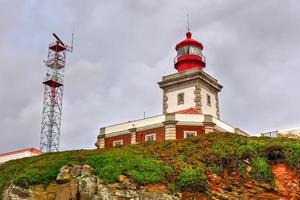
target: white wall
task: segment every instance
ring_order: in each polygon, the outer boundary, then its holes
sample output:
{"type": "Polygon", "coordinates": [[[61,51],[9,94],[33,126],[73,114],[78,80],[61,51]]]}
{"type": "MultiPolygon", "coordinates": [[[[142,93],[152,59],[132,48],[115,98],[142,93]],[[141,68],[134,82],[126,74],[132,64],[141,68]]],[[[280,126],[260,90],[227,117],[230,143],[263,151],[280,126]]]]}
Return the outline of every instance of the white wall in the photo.
{"type": "Polygon", "coordinates": [[[24,152],[22,152],[8,155],[1,157],[0,158],[0,163],[3,163],[10,160],[20,159],[21,158],[34,156],[39,154],[32,153],[34,152],[26,151],[24,152]]]}
{"type": "Polygon", "coordinates": [[[171,92],[169,92],[166,94],[168,99],[167,102],[168,108],[167,106],[167,111],[168,113],[172,113],[178,111],[188,109],[197,105],[195,103],[194,101],[195,97],[194,90],[195,92],[195,86],[187,88],[179,90],[178,90],[171,92]],[[180,93],[184,93],[184,104],[177,105],[177,95],[180,93]]]}
{"type": "Polygon", "coordinates": [[[216,118],[217,118],[217,114],[216,99],[216,95],[215,95],[210,92],[205,88],[201,87],[201,98],[202,108],[202,112],[203,114],[207,114],[211,115],[216,118]],[[208,106],[207,101],[207,95],[210,95],[211,99],[211,106],[208,106]]]}
{"type": "Polygon", "coordinates": [[[217,125],[216,126],[228,132],[235,133],[235,128],[228,124],[222,121],[215,118],[213,118],[213,122],[217,125]]]}
{"type": "Polygon", "coordinates": [[[204,120],[204,115],[196,114],[175,114],[175,120],[179,122],[189,122],[202,123],[204,120]]]}
{"type": "Polygon", "coordinates": [[[105,128],[105,134],[108,134],[117,132],[127,130],[133,128],[138,128],[147,126],[156,124],[163,123],[165,120],[165,115],[158,115],[160,116],[156,116],[143,119],[132,121],[120,124],[110,126],[106,127],[105,128]]]}

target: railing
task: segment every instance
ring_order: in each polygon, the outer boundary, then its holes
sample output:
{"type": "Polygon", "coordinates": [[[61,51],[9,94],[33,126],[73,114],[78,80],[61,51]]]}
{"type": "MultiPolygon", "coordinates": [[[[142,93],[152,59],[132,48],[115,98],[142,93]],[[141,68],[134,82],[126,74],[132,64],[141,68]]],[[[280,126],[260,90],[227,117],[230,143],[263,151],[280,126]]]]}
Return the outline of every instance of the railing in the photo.
{"type": "Polygon", "coordinates": [[[277,131],[273,131],[265,132],[261,133],[261,136],[264,137],[276,137],[278,135],[278,131],[276,130],[277,131]]]}
{"type": "Polygon", "coordinates": [[[47,77],[46,75],[46,79],[45,77],[43,82],[50,81],[51,80],[61,84],[63,84],[63,79],[61,75],[48,75],[47,77]]]}
{"type": "Polygon", "coordinates": [[[206,63],[206,59],[205,56],[197,54],[190,53],[188,54],[179,55],[175,56],[174,60],[174,64],[176,64],[178,62],[178,58],[182,57],[183,56],[192,55],[199,56],[204,63],[206,63]]]}

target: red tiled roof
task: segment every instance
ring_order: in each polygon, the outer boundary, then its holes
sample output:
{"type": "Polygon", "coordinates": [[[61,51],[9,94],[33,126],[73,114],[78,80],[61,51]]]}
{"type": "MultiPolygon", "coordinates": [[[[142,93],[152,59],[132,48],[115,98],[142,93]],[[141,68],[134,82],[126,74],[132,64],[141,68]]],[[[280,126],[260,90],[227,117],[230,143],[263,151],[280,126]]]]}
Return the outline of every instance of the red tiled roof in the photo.
{"type": "Polygon", "coordinates": [[[177,114],[201,114],[199,111],[193,108],[188,108],[190,109],[187,109],[175,112],[177,114]]]}
{"type": "Polygon", "coordinates": [[[23,149],[9,152],[0,154],[0,157],[3,157],[9,155],[20,153],[28,151],[36,154],[43,154],[43,152],[35,148],[25,148],[27,149],[23,149]]]}

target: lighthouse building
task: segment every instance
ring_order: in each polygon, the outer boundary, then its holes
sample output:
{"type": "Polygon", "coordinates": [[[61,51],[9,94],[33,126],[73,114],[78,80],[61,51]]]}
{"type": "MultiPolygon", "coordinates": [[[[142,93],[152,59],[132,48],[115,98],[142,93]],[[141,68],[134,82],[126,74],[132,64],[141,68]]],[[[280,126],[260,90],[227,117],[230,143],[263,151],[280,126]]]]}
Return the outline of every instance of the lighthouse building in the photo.
{"type": "Polygon", "coordinates": [[[163,91],[163,113],[160,115],[123,123],[100,128],[96,143],[95,144],[97,148],[111,147],[129,144],[134,144],[149,141],[178,140],[212,132],[225,132],[229,133],[247,135],[246,133],[237,128],[235,128],[220,120],[219,98],[218,95],[223,86],[219,84],[217,80],[205,72],[206,62],[205,58],[202,53],[204,44],[192,38],[191,32],[186,32],[186,38],[177,44],[175,48],[177,55],[174,60],[174,66],[177,72],[169,75],[163,76],[161,81],[157,83],[163,91]]]}

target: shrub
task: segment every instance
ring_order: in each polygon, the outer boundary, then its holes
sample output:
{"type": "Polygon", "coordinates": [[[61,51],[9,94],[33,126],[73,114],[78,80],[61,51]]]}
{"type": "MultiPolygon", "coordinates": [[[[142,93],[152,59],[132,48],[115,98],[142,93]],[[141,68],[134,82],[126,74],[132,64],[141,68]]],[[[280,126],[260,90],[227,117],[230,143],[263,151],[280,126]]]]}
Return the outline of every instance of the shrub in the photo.
{"type": "Polygon", "coordinates": [[[214,173],[219,176],[221,175],[222,171],[222,170],[221,166],[216,164],[212,164],[212,165],[208,167],[208,170],[214,173]]]}
{"type": "Polygon", "coordinates": [[[259,157],[257,157],[253,159],[251,163],[252,171],[252,176],[256,179],[265,181],[269,182],[273,180],[273,176],[271,168],[267,162],[265,158],[259,157]]]}
{"type": "Polygon", "coordinates": [[[171,192],[175,192],[177,189],[176,184],[174,183],[169,183],[167,187],[171,192]]]}
{"type": "Polygon", "coordinates": [[[207,189],[207,185],[205,171],[204,165],[202,164],[203,165],[198,165],[197,168],[193,169],[192,167],[189,167],[185,169],[182,171],[181,172],[178,178],[178,182],[180,187],[184,190],[189,191],[198,191],[205,192],[207,189]]]}
{"type": "Polygon", "coordinates": [[[300,165],[300,141],[299,139],[299,144],[293,146],[291,145],[290,147],[286,148],[284,152],[285,152],[286,156],[285,157],[286,162],[292,167],[296,167],[298,163],[299,167],[300,165]]]}

